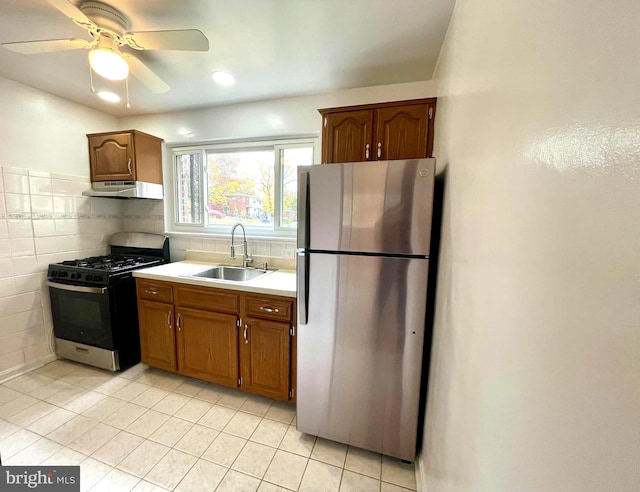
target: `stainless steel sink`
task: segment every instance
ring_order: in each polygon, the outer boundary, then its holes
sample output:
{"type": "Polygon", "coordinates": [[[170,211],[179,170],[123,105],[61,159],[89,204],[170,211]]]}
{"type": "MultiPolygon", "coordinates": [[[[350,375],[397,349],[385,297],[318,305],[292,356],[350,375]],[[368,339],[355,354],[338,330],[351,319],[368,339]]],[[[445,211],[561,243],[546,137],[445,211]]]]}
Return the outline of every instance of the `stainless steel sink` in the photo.
{"type": "Polygon", "coordinates": [[[238,282],[250,281],[272,273],[273,269],[268,271],[262,270],[228,266],[218,266],[193,274],[187,276],[191,277],[238,282]]]}

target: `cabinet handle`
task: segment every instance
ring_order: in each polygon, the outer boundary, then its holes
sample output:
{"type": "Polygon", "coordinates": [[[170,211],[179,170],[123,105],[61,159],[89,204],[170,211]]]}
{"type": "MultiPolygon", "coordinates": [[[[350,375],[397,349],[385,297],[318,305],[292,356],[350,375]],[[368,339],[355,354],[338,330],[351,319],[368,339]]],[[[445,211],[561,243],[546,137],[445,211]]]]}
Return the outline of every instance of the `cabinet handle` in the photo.
{"type": "Polygon", "coordinates": [[[382,154],[382,144],[379,142],[377,145],[377,157],[380,158],[381,158],[382,154]]]}
{"type": "Polygon", "coordinates": [[[132,174],[132,170],[131,165],[132,161],[131,158],[129,158],[127,166],[128,168],[128,173],[131,174],[132,174]]]}
{"type": "Polygon", "coordinates": [[[181,315],[179,312],[177,315],[176,325],[178,329],[178,331],[181,331],[181,315]]]}
{"type": "Polygon", "coordinates": [[[369,149],[370,145],[367,143],[365,146],[365,159],[367,159],[368,161],[370,154],[369,149]]]}
{"type": "Polygon", "coordinates": [[[262,311],[269,313],[279,313],[279,309],[277,308],[273,308],[262,306],[259,309],[262,311]]]}
{"type": "Polygon", "coordinates": [[[167,317],[167,323],[170,330],[172,329],[172,313],[173,312],[169,311],[167,317]]]}
{"type": "Polygon", "coordinates": [[[248,344],[248,326],[246,323],[244,326],[243,336],[245,344],[248,344]]]}
{"type": "Polygon", "coordinates": [[[147,294],[153,295],[157,295],[158,293],[158,291],[154,289],[146,289],[145,292],[147,294]]]}

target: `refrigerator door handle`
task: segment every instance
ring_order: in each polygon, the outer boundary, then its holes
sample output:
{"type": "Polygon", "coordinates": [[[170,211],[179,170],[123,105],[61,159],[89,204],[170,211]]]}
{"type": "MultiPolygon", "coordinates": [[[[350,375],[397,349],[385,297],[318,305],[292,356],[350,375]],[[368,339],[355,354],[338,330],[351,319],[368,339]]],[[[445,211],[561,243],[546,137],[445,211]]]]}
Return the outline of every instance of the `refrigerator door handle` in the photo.
{"type": "Polygon", "coordinates": [[[306,171],[300,171],[298,178],[298,192],[297,201],[298,205],[297,216],[298,223],[297,246],[299,248],[308,248],[309,232],[308,210],[309,206],[309,173],[306,171]]]}
{"type": "Polygon", "coordinates": [[[303,251],[298,252],[298,259],[297,288],[298,302],[299,324],[307,324],[308,318],[308,302],[309,296],[308,289],[309,285],[308,274],[309,266],[308,255],[303,251]]]}

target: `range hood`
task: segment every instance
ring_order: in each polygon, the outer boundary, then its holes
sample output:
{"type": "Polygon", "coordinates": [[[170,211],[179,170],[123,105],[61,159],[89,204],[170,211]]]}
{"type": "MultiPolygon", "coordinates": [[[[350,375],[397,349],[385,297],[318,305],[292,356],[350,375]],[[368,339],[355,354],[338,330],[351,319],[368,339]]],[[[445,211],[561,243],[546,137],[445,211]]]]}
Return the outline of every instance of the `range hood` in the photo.
{"type": "Polygon", "coordinates": [[[137,181],[106,181],[102,182],[92,182],[91,189],[83,192],[83,196],[108,198],[131,199],[137,198],[140,199],[155,199],[159,200],[163,199],[163,188],[162,184],[152,183],[137,181]]]}

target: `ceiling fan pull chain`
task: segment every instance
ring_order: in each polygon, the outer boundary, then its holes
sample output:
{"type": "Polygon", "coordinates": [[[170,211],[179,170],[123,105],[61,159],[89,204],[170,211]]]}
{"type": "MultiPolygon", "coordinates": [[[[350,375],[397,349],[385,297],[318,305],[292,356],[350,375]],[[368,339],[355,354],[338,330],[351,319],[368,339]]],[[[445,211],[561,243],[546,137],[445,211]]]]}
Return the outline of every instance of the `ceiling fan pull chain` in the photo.
{"type": "Polygon", "coordinates": [[[89,65],[90,83],[90,88],[92,93],[95,93],[95,91],[93,83],[92,70],[90,65],[89,65]]]}
{"type": "Polygon", "coordinates": [[[128,75],[125,79],[126,91],[126,96],[127,102],[126,106],[129,110],[131,107],[129,97],[129,86],[128,81],[129,77],[128,75]]]}

